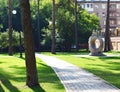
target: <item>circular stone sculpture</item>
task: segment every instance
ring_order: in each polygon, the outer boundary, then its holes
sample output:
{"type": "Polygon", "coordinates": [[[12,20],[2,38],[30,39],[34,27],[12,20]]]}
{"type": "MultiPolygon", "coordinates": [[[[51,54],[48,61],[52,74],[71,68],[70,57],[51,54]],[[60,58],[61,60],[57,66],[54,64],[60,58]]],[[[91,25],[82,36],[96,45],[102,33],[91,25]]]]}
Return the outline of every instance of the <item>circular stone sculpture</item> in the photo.
{"type": "Polygon", "coordinates": [[[104,46],[103,43],[103,39],[99,36],[93,35],[91,36],[90,36],[88,44],[89,44],[89,48],[90,54],[88,55],[95,56],[103,56],[105,54],[102,54],[104,46]]]}

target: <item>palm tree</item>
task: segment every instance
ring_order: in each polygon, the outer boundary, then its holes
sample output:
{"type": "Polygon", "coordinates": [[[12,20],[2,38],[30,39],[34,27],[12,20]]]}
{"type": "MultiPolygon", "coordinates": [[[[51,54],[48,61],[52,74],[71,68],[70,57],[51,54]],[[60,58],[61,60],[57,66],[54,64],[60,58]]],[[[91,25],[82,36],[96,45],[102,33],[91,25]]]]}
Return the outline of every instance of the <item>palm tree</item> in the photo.
{"type": "Polygon", "coordinates": [[[8,43],[9,43],[8,53],[9,55],[13,55],[12,41],[12,31],[13,33],[12,26],[12,1],[10,0],[8,0],[8,23],[9,29],[8,33],[9,37],[8,43]]]}
{"type": "Polygon", "coordinates": [[[26,85],[30,87],[34,86],[38,86],[39,85],[38,80],[38,78],[36,66],[36,62],[34,49],[34,45],[32,33],[32,27],[31,20],[30,7],[29,0],[20,0],[20,4],[21,12],[23,29],[24,35],[24,39],[25,53],[26,59],[25,57],[26,63],[26,77],[27,75],[26,85]]]}
{"type": "Polygon", "coordinates": [[[52,46],[51,50],[52,54],[53,54],[57,53],[55,51],[55,0],[52,0],[52,26],[53,24],[52,31],[52,46]]]}
{"type": "Polygon", "coordinates": [[[110,40],[109,27],[110,29],[109,20],[109,12],[110,0],[108,0],[107,3],[107,13],[106,20],[106,24],[105,37],[105,44],[104,51],[110,51],[110,40]]]}

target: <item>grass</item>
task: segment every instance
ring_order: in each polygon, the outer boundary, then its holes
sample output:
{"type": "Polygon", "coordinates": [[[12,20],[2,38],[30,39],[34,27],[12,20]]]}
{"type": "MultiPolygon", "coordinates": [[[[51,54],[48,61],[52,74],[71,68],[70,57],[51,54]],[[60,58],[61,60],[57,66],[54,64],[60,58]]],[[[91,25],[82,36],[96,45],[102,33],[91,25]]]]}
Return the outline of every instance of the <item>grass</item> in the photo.
{"type": "MultiPolygon", "coordinates": [[[[120,88],[120,57],[116,56],[110,57],[96,57],[90,56],[86,57],[82,55],[87,55],[90,53],[86,52],[81,52],[77,53],[73,52],[74,53],[58,53],[55,55],[53,55],[61,59],[73,64],[78,66],[92,73],[93,73],[98,76],[114,85],[119,88],[120,88]]],[[[110,52],[105,54],[115,54],[115,55],[117,54],[118,56],[119,52],[110,52]]],[[[44,54],[50,55],[52,54],[46,53],[44,54]]]]}
{"type": "Polygon", "coordinates": [[[12,56],[0,55],[0,92],[65,92],[63,85],[61,83],[52,69],[49,67],[39,59],[37,57],[37,64],[38,74],[40,85],[39,87],[31,88],[30,88],[26,86],[25,87],[26,75],[26,71],[24,59],[19,58],[15,56],[12,56]]]}

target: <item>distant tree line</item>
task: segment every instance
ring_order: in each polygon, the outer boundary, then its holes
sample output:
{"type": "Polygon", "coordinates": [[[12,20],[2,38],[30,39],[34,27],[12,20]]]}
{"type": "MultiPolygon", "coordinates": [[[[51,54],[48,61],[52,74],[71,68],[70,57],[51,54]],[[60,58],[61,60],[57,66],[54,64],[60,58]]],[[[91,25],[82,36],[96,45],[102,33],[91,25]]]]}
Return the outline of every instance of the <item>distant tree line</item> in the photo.
{"type": "MultiPolygon", "coordinates": [[[[57,0],[55,4],[55,8],[56,15],[55,13],[56,18],[55,25],[56,28],[55,33],[56,44],[55,44],[57,52],[58,51],[71,51],[71,47],[75,45],[75,31],[74,26],[75,22],[74,9],[74,0],[73,1],[65,0],[57,0]]],[[[40,0],[40,4],[39,5],[40,9],[39,18],[38,17],[38,4],[37,0],[30,0],[31,10],[32,24],[34,41],[35,45],[35,50],[38,51],[39,45],[40,43],[40,47],[39,51],[50,51],[52,42],[51,39],[52,33],[51,35],[52,27],[52,0],[48,0],[46,3],[44,0],[40,0]],[[40,22],[39,29],[40,29],[38,33],[38,21],[40,22]]],[[[98,29],[99,27],[99,19],[96,15],[92,14],[88,14],[88,12],[80,7],[81,6],[77,6],[78,28],[78,45],[83,43],[87,44],[88,39],[94,29],[98,29]]],[[[8,14],[7,1],[1,0],[0,1],[0,42],[0,50],[3,51],[8,48],[7,39],[7,35],[5,35],[8,29],[8,14]],[[3,45],[4,36],[6,36],[6,41],[4,41],[4,44],[6,45],[3,45]]],[[[19,4],[19,0],[12,0],[12,10],[16,10],[17,12],[16,14],[12,14],[12,28],[15,32],[12,33],[14,34],[16,32],[18,36],[20,34],[18,32],[22,32],[21,17],[19,4]]],[[[16,50],[14,51],[18,51],[19,43],[19,36],[17,37],[12,36],[14,37],[12,38],[17,40],[17,44],[13,46],[16,46],[16,50]]],[[[12,42],[15,43],[16,43],[16,42],[12,42]]],[[[24,43],[23,46],[24,48],[24,43]]],[[[80,46],[79,47],[80,49],[80,46]]]]}

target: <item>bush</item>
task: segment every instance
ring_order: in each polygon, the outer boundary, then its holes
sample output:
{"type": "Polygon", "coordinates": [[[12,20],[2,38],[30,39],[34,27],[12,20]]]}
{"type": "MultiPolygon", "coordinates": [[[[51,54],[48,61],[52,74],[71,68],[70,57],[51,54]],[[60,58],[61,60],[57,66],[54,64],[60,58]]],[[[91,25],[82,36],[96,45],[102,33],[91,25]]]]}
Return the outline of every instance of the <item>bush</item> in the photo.
{"type": "MultiPolygon", "coordinates": [[[[0,32],[0,50],[2,51],[6,51],[8,47],[8,41],[9,37],[8,39],[9,35],[8,37],[8,31],[4,32],[0,32]]],[[[13,31],[13,36],[12,34],[13,38],[13,45],[15,52],[17,49],[17,52],[19,48],[18,48],[20,44],[19,39],[19,32],[13,31]]],[[[23,42],[23,34],[22,36],[22,44],[23,42]]]]}

